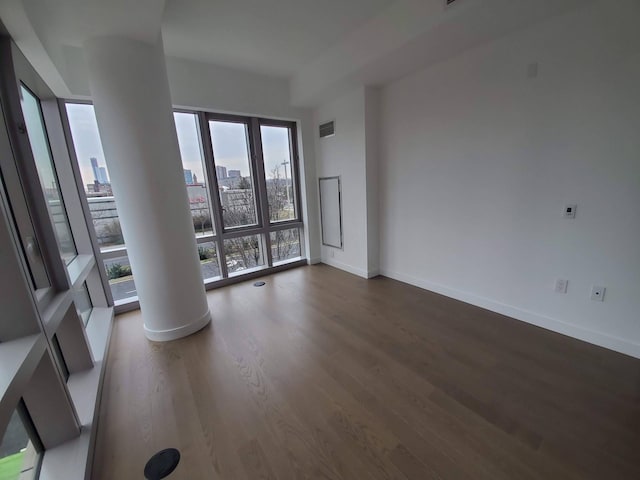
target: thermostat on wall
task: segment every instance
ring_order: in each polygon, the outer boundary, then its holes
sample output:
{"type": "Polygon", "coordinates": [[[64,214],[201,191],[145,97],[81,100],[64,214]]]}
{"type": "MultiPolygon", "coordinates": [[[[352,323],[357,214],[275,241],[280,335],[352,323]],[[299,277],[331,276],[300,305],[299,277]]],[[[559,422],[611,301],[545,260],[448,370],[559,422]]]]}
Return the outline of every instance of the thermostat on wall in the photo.
{"type": "Polygon", "coordinates": [[[563,215],[566,218],[575,218],[577,205],[573,204],[569,204],[564,206],[563,215]]]}

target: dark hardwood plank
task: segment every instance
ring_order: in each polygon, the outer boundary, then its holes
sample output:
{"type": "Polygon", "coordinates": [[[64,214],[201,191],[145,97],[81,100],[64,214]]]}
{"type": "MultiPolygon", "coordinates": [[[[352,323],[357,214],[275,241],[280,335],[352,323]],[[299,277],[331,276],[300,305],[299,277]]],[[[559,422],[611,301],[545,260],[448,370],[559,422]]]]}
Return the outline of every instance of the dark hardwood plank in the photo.
{"type": "Polygon", "coordinates": [[[165,345],[146,341],[138,312],[117,317],[104,385],[93,477],[97,479],[140,479],[145,461],[158,450],[172,446],[181,450],[183,460],[171,479],[457,479],[640,479],[640,361],[383,277],[365,280],[326,266],[310,266],[267,276],[267,286],[255,288],[248,282],[208,292],[214,322],[196,335],[165,345]]]}

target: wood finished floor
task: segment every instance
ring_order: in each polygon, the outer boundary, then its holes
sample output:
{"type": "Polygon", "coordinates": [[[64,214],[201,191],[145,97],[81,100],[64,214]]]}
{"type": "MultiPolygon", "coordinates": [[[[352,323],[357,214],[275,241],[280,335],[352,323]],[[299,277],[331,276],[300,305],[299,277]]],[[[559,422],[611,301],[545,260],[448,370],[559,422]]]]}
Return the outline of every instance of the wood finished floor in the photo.
{"type": "Polygon", "coordinates": [[[266,286],[257,289],[249,282],[209,292],[208,297],[214,319],[212,325],[196,335],[164,345],[145,340],[139,313],[130,313],[116,319],[105,379],[93,475],[98,480],[141,479],[145,460],[161,448],[176,447],[182,452],[182,460],[170,480],[243,479],[640,479],[640,361],[553,333],[383,277],[367,281],[327,266],[310,266],[268,276],[266,286]]]}

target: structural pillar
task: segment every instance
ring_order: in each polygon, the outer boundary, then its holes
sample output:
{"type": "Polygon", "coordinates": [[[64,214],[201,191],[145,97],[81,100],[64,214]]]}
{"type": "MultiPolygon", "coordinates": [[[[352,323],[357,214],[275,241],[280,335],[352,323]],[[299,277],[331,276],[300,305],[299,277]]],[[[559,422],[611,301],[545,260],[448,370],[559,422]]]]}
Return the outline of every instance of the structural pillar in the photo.
{"type": "Polygon", "coordinates": [[[162,41],[160,35],[154,44],[122,37],[98,37],[87,40],[84,45],[97,121],[125,241],[134,276],[147,338],[156,341],[173,340],[194,333],[209,323],[210,315],[203,283],[174,121],[162,41]]]}

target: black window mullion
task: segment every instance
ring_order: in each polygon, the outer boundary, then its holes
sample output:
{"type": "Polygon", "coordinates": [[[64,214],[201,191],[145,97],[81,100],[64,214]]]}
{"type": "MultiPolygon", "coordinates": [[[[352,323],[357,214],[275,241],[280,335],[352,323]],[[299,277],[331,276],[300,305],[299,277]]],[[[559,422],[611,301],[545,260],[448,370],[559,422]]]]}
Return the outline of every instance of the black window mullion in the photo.
{"type": "Polygon", "coordinates": [[[296,214],[296,220],[302,222],[302,210],[300,188],[301,179],[300,179],[299,156],[297,137],[297,125],[292,122],[289,126],[290,149],[291,155],[291,171],[295,173],[292,176],[292,186],[294,198],[296,214]]]}
{"type": "Polygon", "coordinates": [[[251,130],[253,141],[252,140],[254,151],[252,155],[254,163],[256,167],[256,181],[258,188],[259,202],[257,202],[262,225],[265,232],[263,236],[263,240],[266,251],[267,266],[272,268],[273,262],[271,248],[270,236],[268,232],[268,228],[270,224],[268,198],[267,194],[266,177],[264,167],[262,144],[260,129],[260,122],[255,117],[251,121],[251,130]]]}
{"type": "MultiPolygon", "coordinates": [[[[254,203],[255,210],[256,224],[229,227],[225,227],[223,213],[222,202],[220,201],[220,210],[223,233],[234,231],[239,228],[259,228],[264,226],[260,212],[259,195],[256,185],[257,178],[259,177],[256,167],[255,152],[253,137],[251,130],[252,118],[242,116],[227,114],[207,113],[206,115],[209,146],[211,147],[214,169],[215,171],[215,155],[212,144],[213,140],[208,122],[217,122],[241,124],[245,126],[245,130],[247,145],[249,166],[251,178],[252,196],[254,203]]],[[[217,194],[219,199],[220,194],[218,190],[217,194]]],[[[217,172],[214,172],[217,179],[217,172]]]]}
{"type": "Polygon", "coordinates": [[[215,227],[215,241],[218,251],[219,267],[222,278],[228,278],[228,272],[223,238],[224,228],[222,217],[222,207],[219,195],[219,189],[216,172],[214,155],[211,141],[211,137],[207,115],[199,111],[198,116],[201,135],[201,142],[204,154],[205,160],[204,164],[207,177],[207,183],[209,187],[209,194],[211,202],[213,220],[215,227]]]}

